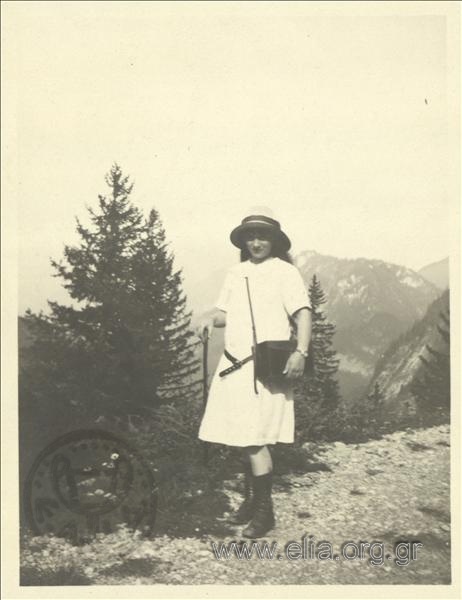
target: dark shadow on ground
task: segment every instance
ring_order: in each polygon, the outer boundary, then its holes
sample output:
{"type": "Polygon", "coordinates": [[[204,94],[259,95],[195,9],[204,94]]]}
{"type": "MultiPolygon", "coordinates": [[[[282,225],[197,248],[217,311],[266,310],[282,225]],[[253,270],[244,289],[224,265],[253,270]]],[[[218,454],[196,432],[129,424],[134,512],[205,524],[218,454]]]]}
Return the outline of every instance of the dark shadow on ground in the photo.
{"type": "Polygon", "coordinates": [[[53,570],[39,570],[34,567],[23,566],[20,570],[20,586],[78,586],[93,585],[92,580],[84,575],[77,567],[65,568],[60,567],[53,570]]]}

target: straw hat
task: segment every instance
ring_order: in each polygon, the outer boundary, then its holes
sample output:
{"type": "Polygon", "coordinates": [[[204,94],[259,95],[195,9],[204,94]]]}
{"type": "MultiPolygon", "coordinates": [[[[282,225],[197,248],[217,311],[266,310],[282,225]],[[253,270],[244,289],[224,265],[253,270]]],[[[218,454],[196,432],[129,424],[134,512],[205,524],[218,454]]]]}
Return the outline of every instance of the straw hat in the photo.
{"type": "Polygon", "coordinates": [[[289,238],[282,230],[279,221],[276,220],[271,210],[265,207],[260,206],[251,208],[249,212],[249,216],[245,217],[242,221],[240,225],[233,229],[230,235],[231,243],[242,250],[243,244],[242,234],[247,231],[259,228],[265,229],[272,232],[274,238],[279,244],[283,251],[288,251],[292,245],[289,238]]]}

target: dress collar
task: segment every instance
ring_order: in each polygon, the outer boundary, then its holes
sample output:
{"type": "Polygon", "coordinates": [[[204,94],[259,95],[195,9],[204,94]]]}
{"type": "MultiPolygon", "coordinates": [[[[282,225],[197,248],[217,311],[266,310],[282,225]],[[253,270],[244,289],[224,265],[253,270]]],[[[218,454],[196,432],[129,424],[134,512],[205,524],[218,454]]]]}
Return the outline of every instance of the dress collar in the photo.
{"type": "Polygon", "coordinates": [[[246,269],[248,271],[253,271],[258,270],[259,272],[264,271],[270,267],[277,259],[276,257],[270,257],[264,261],[260,263],[253,263],[253,262],[249,260],[245,261],[246,269]]]}

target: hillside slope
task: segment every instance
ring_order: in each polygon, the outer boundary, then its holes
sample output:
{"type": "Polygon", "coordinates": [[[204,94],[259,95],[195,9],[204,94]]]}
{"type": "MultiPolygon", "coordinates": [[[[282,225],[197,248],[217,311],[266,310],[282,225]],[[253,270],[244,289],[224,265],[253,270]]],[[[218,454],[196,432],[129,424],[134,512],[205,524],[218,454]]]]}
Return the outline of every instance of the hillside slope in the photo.
{"type": "Polygon", "coordinates": [[[393,402],[397,404],[414,403],[410,389],[411,382],[420,374],[424,367],[419,357],[426,356],[425,350],[426,344],[439,351],[444,350],[444,344],[436,326],[441,325],[441,313],[447,313],[449,309],[449,290],[447,290],[430,305],[424,317],[414,324],[411,328],[392,343],[376,366],[372,379],[370,389],[377,383],[381,390],[386,403],[393,402]]]}

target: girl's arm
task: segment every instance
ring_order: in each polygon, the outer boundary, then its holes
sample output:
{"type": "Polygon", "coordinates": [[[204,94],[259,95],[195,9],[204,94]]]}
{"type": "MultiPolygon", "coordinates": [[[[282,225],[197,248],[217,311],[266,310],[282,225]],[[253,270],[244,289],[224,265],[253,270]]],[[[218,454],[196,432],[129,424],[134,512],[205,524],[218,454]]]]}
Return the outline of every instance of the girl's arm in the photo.
{"type": "MultiPolygon", "coordinates": [[[[307,352],[311,336],[311,314],[308,308],[302,308],[296,312],[293,316],[297,329],[297,349],[303,352],[307,352]]],[[[300,353],[302,352],[295,351],[288,359],[284,373],[291,379],[295,379],[303,375],[306,358],[300,353]]]]}
{"type": "Polygon", "coordinates": [[[212,329],[215,327],[225,327],[226,323],[226,312],[223,311],[217,308],[213,308],[202,315],[196,328],[196,333],[203,342],[207,336],[210,337],[212,329]]]}
{"type": "Polygon", "coordinates": [[[307,352],[311,336],[311,311],[307,308],[303,308],[295,313],[294,317],[293,317],[297,327],[297,339],[298,341],[297,348],[303,351],[303,352],[307,352]]]}

